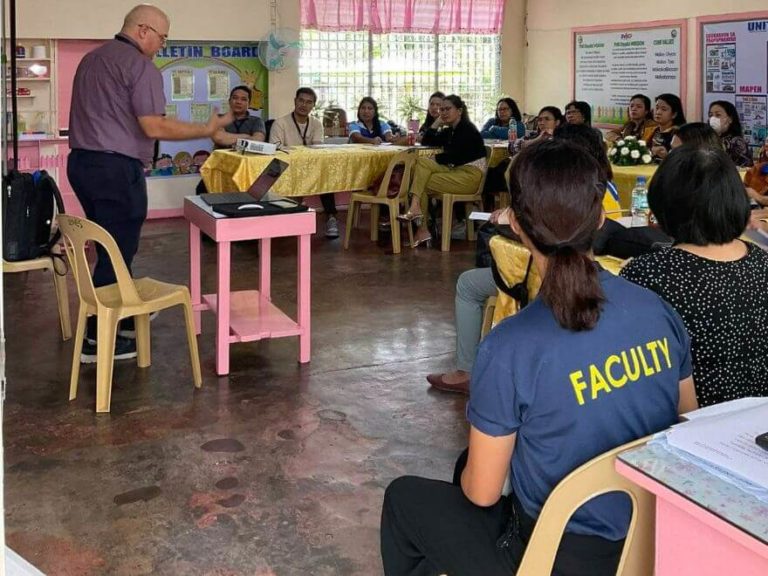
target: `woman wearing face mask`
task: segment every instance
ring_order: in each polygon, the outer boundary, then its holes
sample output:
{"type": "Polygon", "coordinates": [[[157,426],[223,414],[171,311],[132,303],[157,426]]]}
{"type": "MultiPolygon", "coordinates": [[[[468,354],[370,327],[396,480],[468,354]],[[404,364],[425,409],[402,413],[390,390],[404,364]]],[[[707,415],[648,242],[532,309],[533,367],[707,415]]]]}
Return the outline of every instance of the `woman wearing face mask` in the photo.
{"type": "Polygon", "coordinates": [[[753,163],[750,149],[744,137],[739,117],[733,104],[722,99],[711,103],[709,109],[709,124],[719,135],[722,145],[726,152],[738,167],[751,167],[753,163]]]}
{"type": "Polygon", "coordinates": [[[516,122],[516,138],[522,138],[525,134],[525,128],[519,108],[515,101],[511,98],[506,97],[501,99],[497,103],[496,112],[494,118],[489,119],[484,125],[481,131],[481,136],[485,139],[495,139],[508,140],[509,136],[509,126],[510,120],[514,118],[516,122]]]}
{"type": "Polygon", "coordinates": [[[648,142],[652,135],[656,127],[656,123],[653,119],[653,112],[650,99],[643,94],[635,94],[630,100],[628,108],[629,121],[620,128],[609,131],[605,136],[605,140],[609,142],[614,142],[627,136],[634,136],[637,138],[648,142]]]}
{"type": "Polygon", "coordinates": [[[677,128],[686,123],[681,100],[677,95],[665,93],[657,96],[655,103],[654,116],[657,126],[651,137],[650,147],[654,160],[659,161],[666,157],[671,148],[671,142],[677,128]]]}

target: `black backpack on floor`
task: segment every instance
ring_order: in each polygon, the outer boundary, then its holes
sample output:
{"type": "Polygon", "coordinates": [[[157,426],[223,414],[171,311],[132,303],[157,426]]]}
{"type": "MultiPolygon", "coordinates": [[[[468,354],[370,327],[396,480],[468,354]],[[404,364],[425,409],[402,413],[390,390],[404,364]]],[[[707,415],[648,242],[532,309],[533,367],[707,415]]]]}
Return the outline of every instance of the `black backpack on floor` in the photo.
{"type": "Polygon", "coordinates": [[[60,239],[60,232],[54,228],[56,214],[63,212],[63,201],[59,190],[53,178],[45,170],[37,171],[33,174],[11,170],[3,179],[2,214],[3,236],[3,258],[7,261],[20,261],[32,259],[49,254],[53,245],[60,239]]]}

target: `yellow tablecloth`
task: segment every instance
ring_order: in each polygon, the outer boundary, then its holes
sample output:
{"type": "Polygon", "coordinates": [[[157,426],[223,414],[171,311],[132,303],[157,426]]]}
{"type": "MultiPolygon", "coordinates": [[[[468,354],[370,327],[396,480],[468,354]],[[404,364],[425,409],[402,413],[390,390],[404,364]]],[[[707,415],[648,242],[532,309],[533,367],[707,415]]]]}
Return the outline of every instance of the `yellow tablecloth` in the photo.
{"type": "MultiPolygon", "coordinates": [[[[627,166],[612,166],[614,174],[614,182],[619,190],[620,200],[620,204],[623,209],[629,210],[631,206],[631,194],[636,182],[637,176],[645,176],[647,181],[646,184],[649,185],[652,177],[659,165],[651,164],[649,165],[627,166]]],[[[739,175],[743,181],[746,174],[746,169],[739,169],[739,175]]]]}
{"type": "MultiPolygon", "coordinates": [[[[282,196],[307,196],[329,193],[365,190],[383,176],[390,161],[398,153],[408,148],[400,146],[378,146],[350,144],[324,147],[292,147],[288,153],[279,152],[275,155],[243,154],[229,150],[215,150],[201,168],[201,175],[209,191],[214,192],[246,191],[271,160],[275,157],[288,163],[289,167],[277,181],[271,190],[282,196]]],[[[435,153],[434,149],[425,148],[423,153],[435,153]]]]}
{"type": "Polygon", "coordinates": [[[618,189],[620,197],[620,204],[622,209],[629,210],[631,206],[631,195],[638,176],[645,176],[648,185],[658,166],[654,164],[649,165],[625,166],[612,166],[614,174],[614,182],[618,189]]]}

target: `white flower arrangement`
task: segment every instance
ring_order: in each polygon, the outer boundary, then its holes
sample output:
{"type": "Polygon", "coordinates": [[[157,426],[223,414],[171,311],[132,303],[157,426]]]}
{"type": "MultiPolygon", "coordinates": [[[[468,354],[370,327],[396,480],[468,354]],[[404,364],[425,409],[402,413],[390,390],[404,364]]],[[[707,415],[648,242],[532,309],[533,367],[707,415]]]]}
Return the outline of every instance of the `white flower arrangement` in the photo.
{"type": "Polygon", "coordinates": [[[618,140],[613,147],[609,150],[608,155],[611,162],[617,165],[624,166],[646,164],[651,164],[652,157],[645,141],[631,135],[618,140]]]}

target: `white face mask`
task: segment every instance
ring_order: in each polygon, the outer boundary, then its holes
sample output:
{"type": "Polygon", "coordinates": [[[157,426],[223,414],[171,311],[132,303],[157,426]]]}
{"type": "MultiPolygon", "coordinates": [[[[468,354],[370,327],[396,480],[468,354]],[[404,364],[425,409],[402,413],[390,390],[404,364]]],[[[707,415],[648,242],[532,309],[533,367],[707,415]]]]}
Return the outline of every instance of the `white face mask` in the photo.
{"type": "Polygon", "coordinates": [[[714,132],[720,133],[720,132],[722,125],[720,118],[714,116],[710,116],[712,117],[709,117],[709,124],[712,129],[716,131],[714,132]]]}

